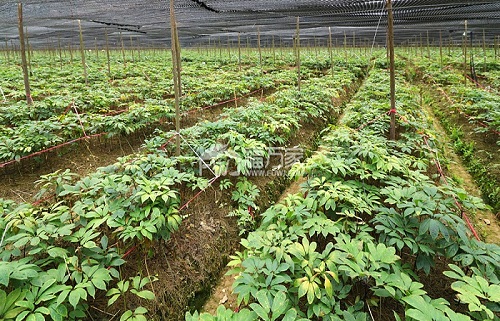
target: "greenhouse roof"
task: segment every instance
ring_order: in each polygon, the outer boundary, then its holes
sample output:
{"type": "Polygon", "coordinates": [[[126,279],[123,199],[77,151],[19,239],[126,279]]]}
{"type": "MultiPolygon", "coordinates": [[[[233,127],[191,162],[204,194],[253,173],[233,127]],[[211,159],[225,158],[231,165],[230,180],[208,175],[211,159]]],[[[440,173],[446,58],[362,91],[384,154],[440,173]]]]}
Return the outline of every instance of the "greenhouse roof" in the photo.
{"type": "MultiPolygon", "coordinates": [[[[180,37],[183,45],[195,45],[218,41],[226,43],[228,39],[235,41],[239,32],[243,40],[255,41],[258,29],[265,43],[269,43],[272,36],[284,42],[290,42],[295,32],[296,18],[300,16],[301,38],[306,40],[316,37],[328,37],[330,27],[335,41],[343,41],[344,37],[370,43],[384,44],[387,21],[386,0],[281,0],[277,1],[261,0],[176,0],[175,5],[180,37]]],[[[27,0],[22,2],[24,7],[24,24],[28,31],[30,43],[36,46],[52,46],[60,40],[63,44],[78,44],[78,27],[77,20],[81,20],[86,43],[103,42],[107,32],[113,45],[118,45],[120,35],[143,45],[167,46],[169,42],[169,2],[164,0],[151,0],[145,1],[127,0],[27,0]]],[[[409,41],[427,41],[427,36],[435,44],[439,41],[440,33],[444,41],[458,41],[462,39],[467,19],[468,30],[478,41],[483,39],[483,29],[487,40],[491,43],[500,30],[500,1],[464,0],[437,1],[433,0],[393,0],[396,42],[400,44],[409,41]]],[[[18,43],[17,14],[17,0],[0,0],[0,40],[13,44],[18,43]]]]}

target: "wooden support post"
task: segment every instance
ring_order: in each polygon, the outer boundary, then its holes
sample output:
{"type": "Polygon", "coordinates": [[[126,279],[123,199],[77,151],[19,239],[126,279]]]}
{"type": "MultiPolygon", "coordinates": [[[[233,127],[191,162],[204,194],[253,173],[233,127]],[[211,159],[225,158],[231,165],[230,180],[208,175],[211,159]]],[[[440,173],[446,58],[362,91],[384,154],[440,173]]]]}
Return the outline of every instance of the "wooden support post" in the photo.
{"type": "Polygon", "coordinates": [[[96,60],[100,59],[99,58],[99,53],[97,41],[97,39],[95,36],[94,41],[94,49],[96,53],[96,60]]]}
{"type": "Polygon", "coordinates": [[[261,45],[261,41],[260,28],[261,27],[257,26],[257,42],[259,57],[259,63],[261,71],[261,75],[263,75],[262,55],[261,45]]]}
{"type": "Polygon", "coordinates": [[[112,78],[111,77],[110,62],[110,57],[109,42],[107,29],[105,29],[105,43],[106,49],[107,63],[108,77],[112,78]]]}
{"type": "Polygon", "coordinates": [[[177,44],[178,38],[177,38],[175,13],[174,4],[174,0],[170,0],[170,13],[171,35],[171,43],[173,70],[173,76],[175,95],[175,109],[176,115],[175,120],[176,134],[176,156],[180,156],[180,143],[181,139],[180,134],[180,96],[181,96],[179,79],[180,77],[180,68],[177,51],[179,47],[177,44]]]}
{"type": "Polygon", "coordinates": [[[494,39],[495,37],[494,43],[495,41],[494,45],[494,49],[495,61],[497,60],[498,52],[498,41],[499,43],[498,38],[499,40],[500,36],[495,36],[494,39]]]}
{"type": "Polygon", "coordinates": [[[87,83],[88,85],[87,68],[85,56],[85,48],[83,38],[83,34],[80,20],[78,20],[79,31],[80,47],[81,57],[83,68],[83,72],[86,85],[87,83]]]}
{"type": "Polygon", "coordinates": [[[241,37],[239,32],[238,34],[238,59],[239,71],[243,70],[242,69],[241,62],[241,37]]]}
{"type": "Polygon", "coordinates": [[[130,36],[130,48],[132,60],[132,63],[135,63],[134,49],[132,36],[130,36]]]}
{"type": "Polygon", "coordinates": [[[230,37],[228,34],[227,41],[227,46],[228,52],[229,60],[230,64],[232,60],[231,57],[231,50],[230,37]]]}
{"type": "Polygon", "coordinates": [[[272,35],[272,44],[273,60],[273,64],[276,64],[276,59],[275,44],[275,37],[276,36],[272,35]]]}
{"type": "Polygon", "coordinates": [[[443,64],[443,60],[442,43],[442,32],[440,29],[439,34],[439,43],[440,59],[440,65],[442,68],[443,64]]]}
{"type": "Polygon", "coordinates": [[[329,38],[328,45],[330,60],[330,64],[332,78],[334,75],[333,56],[333,52],[332,45],[333,47],[332,36],[331,27],[328,27],[329,31],[329,38]]]}
{"type": "Polygon", "coordinates": [[[395,141],[396,137],[396,111],[395,88],[395,65],[394,42],[393,20],[393,16],[392,5],[391,0],[387,0],[388,20],[388,42],[390,57],[390,99],[391,107],[390,114],[391,118],[390,123],[390,139],[395,141]]]}
{"type": "Polygon", "coordinates": [[[300,37],[300,17],[297,17],[296,36],[296,53],[297,73],[298,75],[297,86],[299,92],[301,89],[301,53],[300,46],[301,48],[300,37]]]}
{"type": "Polygon", "coordinates": [[[483,72],[486,72],[487,57],[486,44],[486,39],[485,30],[483,27],[483,57],[484,59],[483,72]]]}
{"type": "Polygon", "coordinates": [[[61,41],[59,36],[58,38],[58,52],[59,56],[60,68],[62,71],[63,65],[62,58],[62,54],[61,41]]]}
{"type": "Polygon", "coordinates": [[[429,30],[427,30],[426,38],[427,48],[427,54],[429,59],[431,59],[430,44],[429,34],[429,30]]]}
{"type": "Polygon", "coordinates": [[[464,85],[468,84],[467,83],[467,49],[468,45],[467,44],[467,20],[465,20],[465,25],[464,23],[465,29],[465,31],[463,37],[463,46],[464,64],[464,85]]]}
{"type": "Polygon", "coordinates": [[[121,32],[119,33],[120,35],[121,49],[122,55],[123,63],[126,67],[126,59],[124,45],[123,37],[121,32]]]}
{"type": "Polygon", "coordinates": [[[31,96],[27,63],[25,48],[24,30],[23,23],[23,14],[22,3],[18,3],[18,26],[20,41],[20,47],[22,62],[22,67],[24,80],[24,84],[27,104],[32,106],[33,100],[31,96]]]}

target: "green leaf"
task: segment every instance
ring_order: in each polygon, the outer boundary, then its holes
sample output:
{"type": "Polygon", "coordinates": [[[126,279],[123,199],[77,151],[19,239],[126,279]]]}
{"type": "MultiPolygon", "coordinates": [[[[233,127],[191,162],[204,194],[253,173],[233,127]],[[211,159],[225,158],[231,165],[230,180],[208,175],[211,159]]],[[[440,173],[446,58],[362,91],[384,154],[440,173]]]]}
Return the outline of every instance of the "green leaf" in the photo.
{"type": "Polygon", "coordinates": [[[133,313],[131,310],[127,310],[127,311],[123,313],[120,319],[120,321],[124,321],[130,319],[132,317],[133,313]]]}
{"type": "Polygon", "coordinates": [[[255,313],[263,320],[269,320],[268,311],[267,311],[259,304],[255,303],[251,303],[250,306],[255,313]]]}
{"type": "Polygon", "coordinates": [[[148,290],[144,290],[139,292],[131,291],[131,292],[144,299],[149,300],[154,300],[155,298],[155,297],[154,293],[148,290]]]}
{"type": "Polygon", "coordinates": [[[284,313],[288,306],[289,301],[288,300],[285,293],[283,292],[278,292],[274,298],[271,310],[272,312],[272,316],[271,320],[275,320],[284,313]]]}
{"type": "Polygon", "coordinates": [[[289,310],[288,310],[284,317],[282,321],[295,321],[297,317],[297,311],[293,308],[289,310]]]}

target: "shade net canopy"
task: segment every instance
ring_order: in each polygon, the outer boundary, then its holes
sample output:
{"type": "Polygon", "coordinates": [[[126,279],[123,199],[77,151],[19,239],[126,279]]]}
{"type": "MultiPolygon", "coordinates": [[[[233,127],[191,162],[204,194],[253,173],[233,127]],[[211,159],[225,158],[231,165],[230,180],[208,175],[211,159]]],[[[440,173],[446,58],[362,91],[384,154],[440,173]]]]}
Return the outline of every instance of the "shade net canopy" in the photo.
{"type": "MultiPolygon", "coordinates": [[[[306,42],[316,41],[325,44],[331,31],[334,44],[341,44],[348,38],[350,43],[384,45],[386,40],[387,19],[386,0],[381,0],[175,0],[175,7],[180,39],[183,46],[193,46],[215,44],[226,45],[237,40],[239,35],[242,41],[255,45],[257,34],[261,35],[262,45],[269,45],[273,38],[283,44],[291,45],[296,29],[297,17],[300,17],[300,38],[306,42]]],[[[24,24],[32,47],[53,47],[57,45],[78,45],[78,20],[81,21],[85,43],[103,46],[107,34],[110,46],[120,46],[123,39],[125,45],[162,47],[170,45],[169,1],[161,0],[23,0],[24,24]]],[[[440,41],[458,43],[462,41],[467,20],[467,33],[473,41],[482,41],[484,37],[491,45],[500,33],[500,1],[464,0],[439,1],[429,0],[392,0],[394,16],[396,44],[430,43],[436,45],[440,41]]],[[[19,43],[17,8],[18,1],[0,0],[0,43],[5,47],[19,43]]]]}

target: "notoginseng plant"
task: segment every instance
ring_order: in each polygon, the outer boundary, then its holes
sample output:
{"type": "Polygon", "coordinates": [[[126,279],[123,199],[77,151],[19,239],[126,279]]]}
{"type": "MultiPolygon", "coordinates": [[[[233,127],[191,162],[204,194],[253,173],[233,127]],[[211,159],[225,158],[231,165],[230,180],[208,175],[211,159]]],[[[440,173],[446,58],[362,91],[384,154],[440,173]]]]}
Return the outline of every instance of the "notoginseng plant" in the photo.
{"type": "Polygon", "coordinates": [[[256,220],[255,219],[255,215],[259,208],[255,202],[260,193],[259,189],[245,177],[240,177],[236,185],[236,189],[233,190],[231,199],[237,204],[236,208],[228,214],[229,217],[238,217],[238,226],[240,230],[240,235],[246,234],[246,233],[255,229],[256,220]]]}
{"type": "Polygon", "coordinates": [[[113,305],[119,298],[123,298],[123,302],[125,311],[121,316],[120,321],[144,321],[148,320],[145,315],[147,314],[148,310],[144,307],[141,306],[137,307],[133,310],[128,309],[127,301],[125,295],[128,292],[140,298],[147,300],[155,300],[155,294],[151,291],[143,289],[146,285],[157,280],[155,277],[151,278],[147,277],[142,278],[139,274],[139,276],[131,277],[127,280],[122,280],[117,283],[116,287],[109,290],[105,295],[110,297],[108,301],[108,306],[113,305]]]}
{"type": "Polygon", "coordinates": [[[443,274],[450,278],[458,280],[451,284],[452,289],[458,292],[457,296],[461,303],[468,305],[469,313],[475,320],[500,320],[498,314],[500,311],[500,282],[498,281],[498,277],[493,280],[484,277],[483,273],[478,268],[473,268],[471,276],[466,275],[462,269],[453,264],[449,264],[450,271],[444,271],[443,274]]]}

